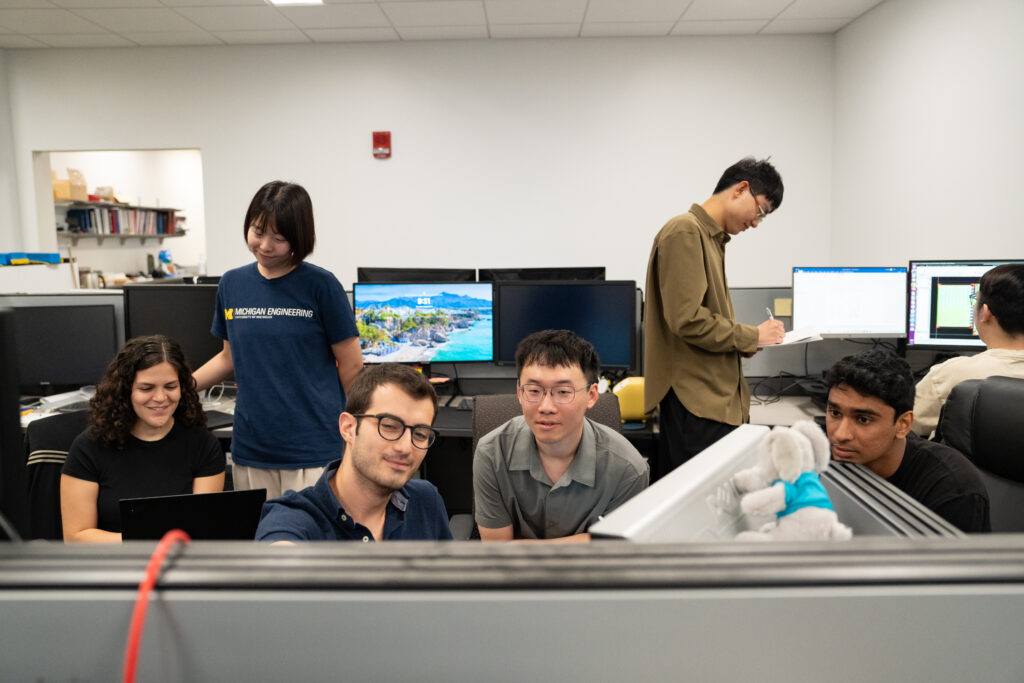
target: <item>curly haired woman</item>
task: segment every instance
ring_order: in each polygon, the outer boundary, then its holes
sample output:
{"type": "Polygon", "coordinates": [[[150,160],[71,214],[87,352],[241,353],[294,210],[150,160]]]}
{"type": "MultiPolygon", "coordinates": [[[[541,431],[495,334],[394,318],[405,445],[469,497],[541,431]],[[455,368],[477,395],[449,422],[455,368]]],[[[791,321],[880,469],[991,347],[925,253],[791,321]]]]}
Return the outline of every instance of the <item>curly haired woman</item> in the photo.
{"type": "Polygon", "coordinates": [[[167,337],[158,335],[134,338],[121,349],[107,369],[90,402],[89,428],[74,440],[62,471],[60,490],[64,542],[120,542],[120,499],[222,491],[224,482],[225,457],[217,439],[205,428],[205,419],[186,359],[179,345],[167,337]]]}

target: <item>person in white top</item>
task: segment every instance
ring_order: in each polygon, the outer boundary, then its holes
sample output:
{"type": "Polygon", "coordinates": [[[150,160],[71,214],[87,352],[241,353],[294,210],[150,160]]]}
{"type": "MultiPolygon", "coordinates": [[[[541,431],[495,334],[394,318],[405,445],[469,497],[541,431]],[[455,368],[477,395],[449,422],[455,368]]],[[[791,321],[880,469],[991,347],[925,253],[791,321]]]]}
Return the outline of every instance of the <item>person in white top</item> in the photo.
{"type": "Polygon", "coordinates": [[[971,356],[956,357],[932,367],[927,374],[917,385],[915,395],[913,432],[925,437],[931,436],[937,426],[941,409],[953,387],[965,380],[986,378],[992,376],[1004,376],[1024,378],[1024,264],[1005,264],[987,271],[981,278],[974,304],[975,329],[987,348],[984,352],[971,356]]]}

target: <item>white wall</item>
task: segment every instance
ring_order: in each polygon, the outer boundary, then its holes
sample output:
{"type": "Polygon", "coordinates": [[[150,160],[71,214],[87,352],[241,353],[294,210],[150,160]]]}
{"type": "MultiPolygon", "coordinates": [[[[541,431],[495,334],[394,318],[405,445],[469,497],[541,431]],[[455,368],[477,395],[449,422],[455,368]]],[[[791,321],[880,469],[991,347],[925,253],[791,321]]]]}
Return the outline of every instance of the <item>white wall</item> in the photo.
{"type": "MultiPolygon", "coordinates": [[[[319,244],[311,260],[332,269],[344,283],[353,281],[357,265],[496,267],[605,264],[610,277],[643,280],[652,237],[667,219],[708,196],[723,168],[745,155],[773,156],[789,188],[782,209],[757,229],[730,244],[729,277],[732,286],[787,285],[791,265],[828,262],[832,151],[832,37],[773,37],[503,41],[165,49],[19,50],[9,54],[16,159],[22,205],[31,209],[30,152],[43,149],[137,149],[196,148],[202,151],[209,269],[212,274],[248,261],[240,224],[251,195],[265,181],[279,177],[305,184],[314,200],[319,244]],[[371,158],[371,131],[392,130],[395,155],[385,162],[371,158]]],[[[26,241],[36,240],[34,215],[21,217],[26,241]]]]}
{"type": "MultiPolygon", "coordinates": [[[[50,165],[60,178],[67,178],[69,167],[83,172],[90,193],[98,186],[112,186],[118,197],[136,206],[178,208],[186,218],[187,236],[160,241],[150,238],[141,243],[138,238],[128,238],[122,245],[118,239],[106,239],[101,243],[91,239],[80,239],[72,248],[79,264],[107,272],[136,272],[147,267],[146,255],[156,256],[161,249],[169,249],[175,263],[194,267],[205,261],[206,247],[201,156],[198,150],[121,151],[94,152],[50,152],[50,165]]],[[[63,239],[59,245],[63,250],[69,242],[63,239]]]]}
{"type": "Polygon", "coordinates": [[[14,139],[11,121],[11,113],[8,83],[8,55],[6,50],[0,49],[0,251],[22,251],[21,232],[18,228],[20,219],[18,203],[18,195],[13,153],[14,139]]]}
{"type": "Polygon", "coordinates": [[[1024,2],[1018,0],[887,0],[837,35],[835,63],[835,155],[832,219],[833,232],[831,258],[835,265],[900,265],[913,258],[1024,258],[1024,231],[1019,227],[1024,185],[1024,2]]]}

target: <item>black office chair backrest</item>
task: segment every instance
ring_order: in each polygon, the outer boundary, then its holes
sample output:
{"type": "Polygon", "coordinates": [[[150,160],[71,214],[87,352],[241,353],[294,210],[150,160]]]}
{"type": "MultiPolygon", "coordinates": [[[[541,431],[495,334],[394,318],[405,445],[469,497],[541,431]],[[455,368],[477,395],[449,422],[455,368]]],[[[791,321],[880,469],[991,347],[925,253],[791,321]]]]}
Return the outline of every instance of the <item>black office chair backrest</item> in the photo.
{"type": "Polygon", "coordinates": [[[30,539],[63,540],[62,521],[60,507],[60,474],[72,442],[87,426],[88,410],[59,414],[35,420],[28,425],[26,436],[27,458],[26,465],[28,493],[30,539]]]}
{"type": "MultiPolygon", "coordinates": [[[[480,438],[515,417],[523,413],[516,394],[500,394],[498,395],[481,395],[474,397],[473,408],[473,452],[480,438]]],[[[594,406],[587,411],[586,416],[592,420],[621,432],[621,415],[617,395],[608,392],[600,395],[594,406]]]]}
{"type": "Polygon", "coordinates": [[[954,387],[942,409],[935,439],[960,451],[978,467],[989,494],[992,532],[1024,531],[1024,379],[995,376],[980,380],[967,380],[954,387]]]}

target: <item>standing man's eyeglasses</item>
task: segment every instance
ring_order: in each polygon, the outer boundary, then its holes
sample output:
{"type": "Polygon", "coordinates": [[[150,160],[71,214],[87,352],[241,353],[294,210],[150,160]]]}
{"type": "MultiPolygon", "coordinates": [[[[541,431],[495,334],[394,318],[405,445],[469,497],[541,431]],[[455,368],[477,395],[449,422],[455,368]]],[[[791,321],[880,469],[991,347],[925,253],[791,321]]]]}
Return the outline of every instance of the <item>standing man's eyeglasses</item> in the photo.
{"type": "Polygon", "coordinates": [[[758,200],[751,186],[748,181],[748,190],[755,202],[756,207],[758,212],[758,216],[757,218],[759,222],[764,220],[767,218],[768,212],[766,212],[758,200]]]}

